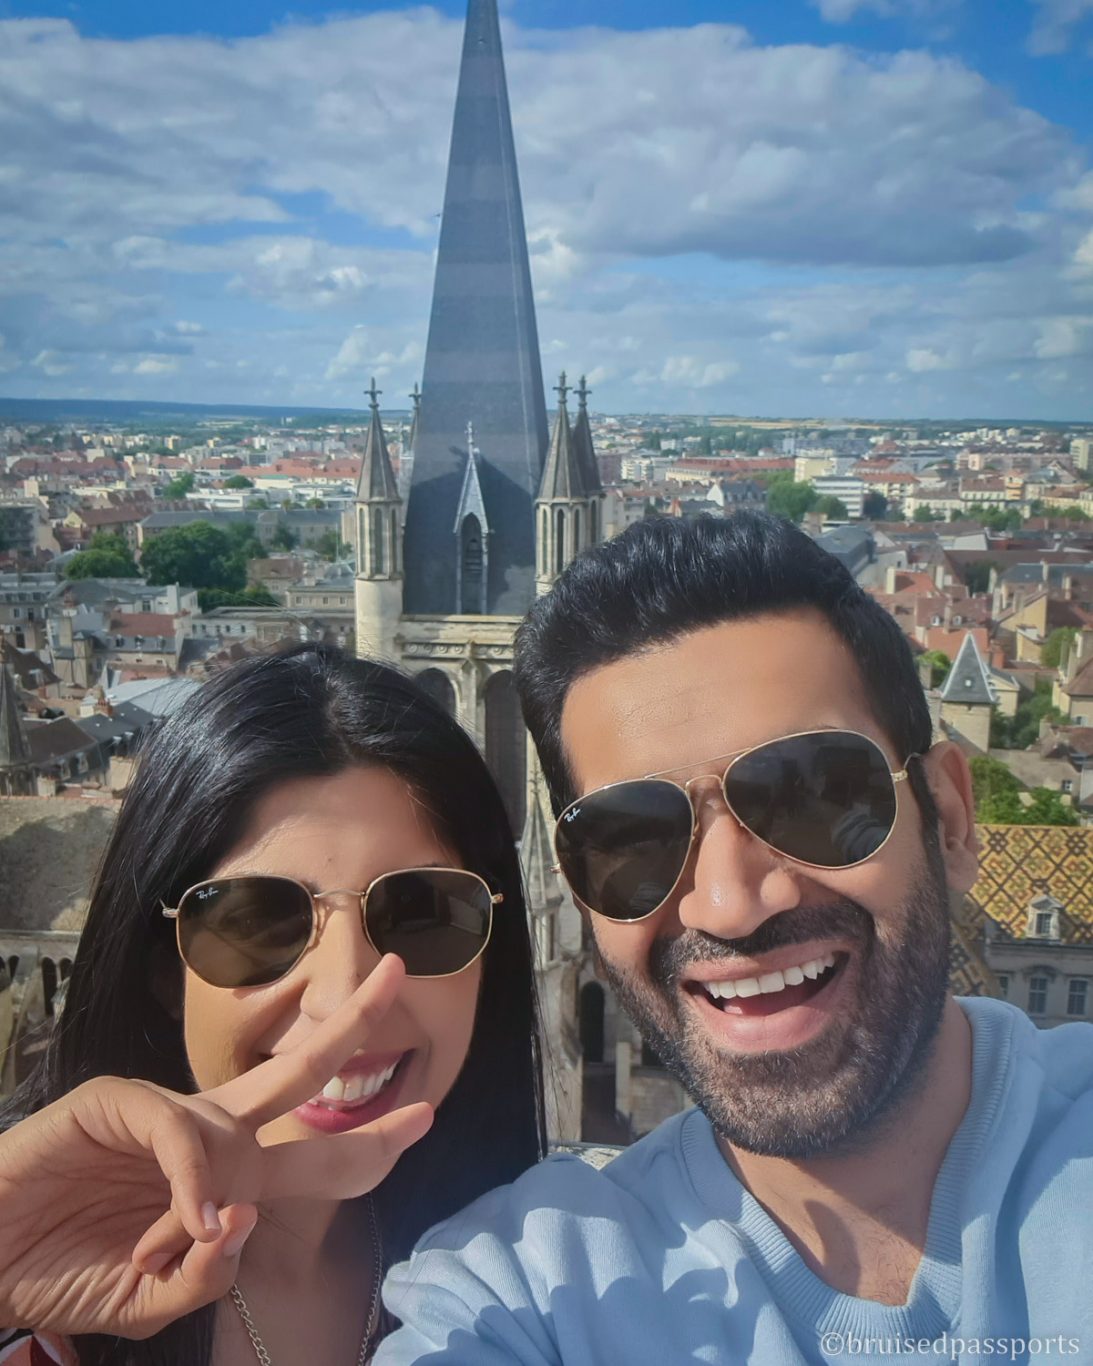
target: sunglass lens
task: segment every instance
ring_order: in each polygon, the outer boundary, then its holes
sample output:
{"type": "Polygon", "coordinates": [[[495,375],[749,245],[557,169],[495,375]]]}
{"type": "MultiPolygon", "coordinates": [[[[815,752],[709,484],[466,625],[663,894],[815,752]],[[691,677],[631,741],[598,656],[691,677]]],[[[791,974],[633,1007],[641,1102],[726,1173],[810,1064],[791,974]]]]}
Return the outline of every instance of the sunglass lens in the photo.
{"type": "Polygon", "coordinates": [[[491,894],[483,881],[473,874],[464,871],[419,869],[388,874],[372,885],[366,901],[367,930],[377,952],[398,954],[409,975],[423,977],[450,975],[470,965],[481,952],[489,937],[492,912],[491,894]]]}
{"type": "Polygon", "coordinates": [[[747,754],[731,766],[725,784],[726,799],[740,821],[762,840],[793,859],[823,867],[849,867],[865,859],[878,850],[892,830],[896,815],[896,794],[887,762],[879,747],[865,737],[846,732],[826,731],[773,741],[747,754]]]}
{"type": "Polygon", "coordinates": [[[649,915],[668,899],[687,861],[692,835],[692,809],[687,794],[676,785],[657,780],[637,780],[602,789],[577,801],[562,814],[556,831],[556,851],[560,867],[576,896],[588,907],[612,920],[629,921],[649,915]]]}
{"type": "Polygon", "coordinates": [[[252,987],[267,984],[285,975],[298,961],[310,940],[312,925],[311,901],[304,887],[289,880],[275,877],[239,877],[206,882],[188,892],[179,906],[178,930],[180,947],[185,962],[198,976],[211,985],[228,988],[252,987]]]}

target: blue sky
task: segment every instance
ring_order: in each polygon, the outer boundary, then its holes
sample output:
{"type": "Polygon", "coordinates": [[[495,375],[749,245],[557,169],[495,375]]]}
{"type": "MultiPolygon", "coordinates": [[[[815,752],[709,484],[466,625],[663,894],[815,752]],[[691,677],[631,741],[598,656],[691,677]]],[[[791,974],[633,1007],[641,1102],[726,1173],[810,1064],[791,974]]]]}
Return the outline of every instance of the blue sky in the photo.
{"type": "MultiPolygon", "coordinates": [[[[601,0],[501,0],[545,370],[588,371],[603,410],[843,416],[1093,418],[1093,0],[601,0]]],[[[0,394],[351,405],[374,370],[393,407],[420,376],[463,5],[264,3],[0,0],[0,394]]]]}

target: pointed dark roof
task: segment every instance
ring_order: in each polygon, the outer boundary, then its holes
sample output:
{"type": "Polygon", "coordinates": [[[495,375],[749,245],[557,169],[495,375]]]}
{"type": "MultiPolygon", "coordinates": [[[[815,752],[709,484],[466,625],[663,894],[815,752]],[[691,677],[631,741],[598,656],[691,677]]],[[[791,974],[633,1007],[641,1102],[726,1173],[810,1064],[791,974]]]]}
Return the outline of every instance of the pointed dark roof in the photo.
{"type": "Polygon", "coordinates": [[[590,497],[604,493],[588,414],[587,402],[590,391],[587,386],[586,377],[582,375],[576,391],[578,398],[578,413],[574,428],[574,438],[582,468],[585,490],[590,497]]]}
{"type": "Polygon", "coordinates": [[[370,390],[371,418],[364,456],[358,481],[357,496],[358,501],[400,502],[397,484],[392,469],[379,410],[378,400],[379,394],[373,378],[370,390]]]}
{"type": "Polygon", "coordinates": [[[477,450],[474,439],[473,428],[469,423],[467,437],[467,458],[453,530],[458,533],[465,518],[469,515],[475,516],[484,534],[491,531],[486,507],[482,492],[478,469],[477,450]]]}
{"type": "Polygon", "coordinates": [[[549,436],[531,279],[496,0],[469,0],[449,162],[406,526],[404,608],[411,613],[455,612],[455,548],[451,537],[467,454],[463,437],[468,420],[474,420],[480,455],[478,471],[492,529],[485,607],[488,614],[521,614],[534,600],[534,504],[549,436]]]}
{"type": "Polygon", "coordinates": [[[564,372],[556,389],[559,395],[556,421],[539,491],[539,500],[578,499],[586,496],[584,471],[569,420],[566,397],[568,389],[564,372]]]}
{"type": "Polygon", "coordinates": [[[413,455],[416,445],[420,418],[421,394],[418,384],[416,382],[410,395],[412,402],[412,417],[410,433],[404,454],[413,455]]]}
{"type": "Polygon", "coordinates": [[[974,638],[970,633],[965,633],[964,639],[951,669],[941,689],[941,700],[954,703],[992,705],[996,701],[987,670],[974,638]]]}
{"type": "Polygon", "coordinates": [[[12,670],[5,662],[0,668],[0,768],[14,768],[28,765],[30,758],[30,753],[18,707],[17,688],[12,670]]]}

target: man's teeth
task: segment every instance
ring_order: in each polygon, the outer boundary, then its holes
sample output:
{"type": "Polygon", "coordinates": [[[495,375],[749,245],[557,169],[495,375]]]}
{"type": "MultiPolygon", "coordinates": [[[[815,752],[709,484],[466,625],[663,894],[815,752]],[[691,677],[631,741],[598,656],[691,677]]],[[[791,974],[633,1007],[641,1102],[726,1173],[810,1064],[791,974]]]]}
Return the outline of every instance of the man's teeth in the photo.
{"type": "Polygon", "coordinates": [[[714,982],[702,982],[702,988],[714,999],[730,1000],[738,997],[745,998],[782,991],[787,986],[801,985],[806,979],[814,980],[827,970],[835,966],[835,954],[829,954],[783,970],[768,973],[755,977],[714,982]]]}
{"type": "Polygon", "coordinates": [[[398,1065],[397,1061],[381,1072],[370,1074],[359,1074],[344,1080],[340,1077],[336,1076],[327,1083],[320,1095],[314,1097],[311,1103],[343,1106],[371,1099],[390,1081],[398,1065]]]}

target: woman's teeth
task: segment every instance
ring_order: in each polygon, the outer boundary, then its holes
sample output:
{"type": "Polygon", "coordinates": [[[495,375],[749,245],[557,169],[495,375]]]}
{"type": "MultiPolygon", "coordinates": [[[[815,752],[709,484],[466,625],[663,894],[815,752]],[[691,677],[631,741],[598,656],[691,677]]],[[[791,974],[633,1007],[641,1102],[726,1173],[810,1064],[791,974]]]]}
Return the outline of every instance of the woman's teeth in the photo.
{"type": "Polygon", "coordinates": [[[821,957],[781,970],[754,977],[716,982],[705,982],[701,984],[706,993],[715,1000],[730,1000],[780,992],[788,986],[801,985],[806,979],[815,980],[835,965],[835,954],[829,953],[821,957]]]}
{"type": "Polygon", "coordinates": [[[327,1108],[343,1108],[370,1100],[389,1082],[398,1066],[398,1062],[379,1072],[372,1074],[357,1074],[346,1079],[336,1076],[327,1083],[322,1092],[309,1103],[323,1105],[327,1108]]]}

